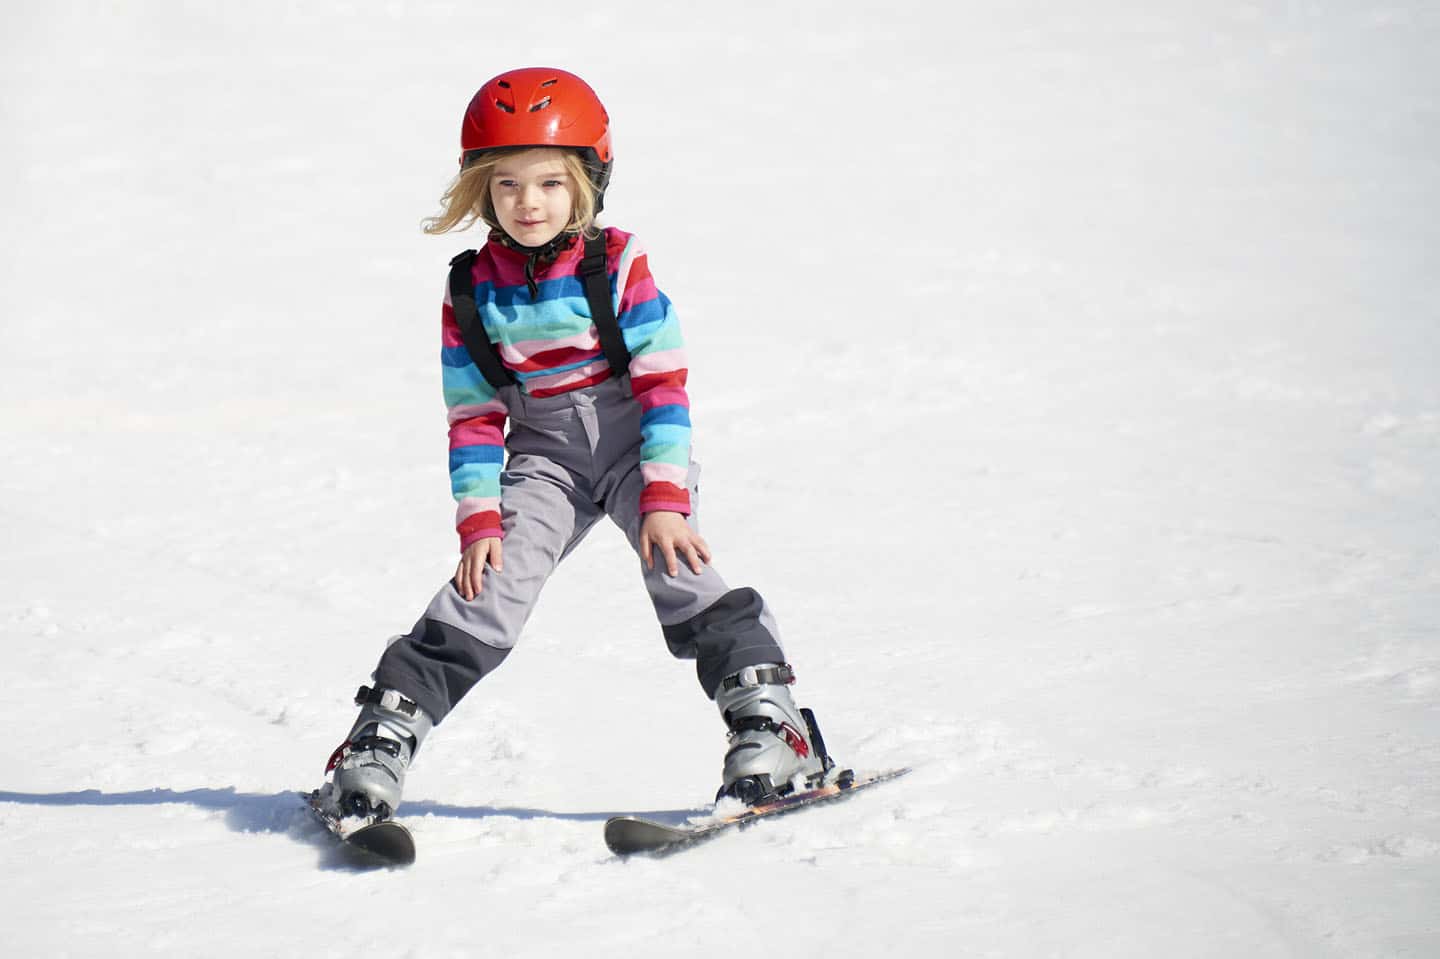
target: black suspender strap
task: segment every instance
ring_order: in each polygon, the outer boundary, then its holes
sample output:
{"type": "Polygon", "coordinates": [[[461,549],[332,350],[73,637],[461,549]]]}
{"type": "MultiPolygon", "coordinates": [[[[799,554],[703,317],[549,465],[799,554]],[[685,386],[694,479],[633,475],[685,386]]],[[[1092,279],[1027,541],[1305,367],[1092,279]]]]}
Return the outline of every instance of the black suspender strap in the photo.
{"type": "Polygon", "coordinates": [[[472,249],[463,252],[450,260],[449,288],[454,317],[467,350],[476,366],[490,385],[497,390],[516,382],[514,375],[502,363],[494,344],[490,341],[479,316],[474,296],[473,265],[478,251],[472,249]]]}
{"type": "Polygon", "coordinates": [[[580,267],[580,275],[601,346],[609,366],[617,377],[628,373],[631,358],[615,315],[609,281],[605,234],[601,232],[598,236],[585,239],[584,255],[580,267]]]}
{"type": "MultiPolygon", "coordinates": [[[[454,318],[471,359],[489,384],[497,390],[517,382],[512,372],[504,366],[480,319],[474,295],[473,264],[478,252],[472,249],[458,255],[450,261],[449,288],[454,318]]],[[[603,353],[614,374],[620,376],[628,373],[631,358],[615,315],[609,280],[605,234],[586,239],[579,273],[603,353]]]]}

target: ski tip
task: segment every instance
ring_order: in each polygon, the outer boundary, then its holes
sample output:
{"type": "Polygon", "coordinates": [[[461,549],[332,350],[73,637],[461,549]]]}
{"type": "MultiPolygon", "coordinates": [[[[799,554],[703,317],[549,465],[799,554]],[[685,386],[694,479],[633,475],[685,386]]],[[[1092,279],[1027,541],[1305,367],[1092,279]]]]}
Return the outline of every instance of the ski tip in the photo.
{"type": "Polygon", "coordinates": [[[411,834],[405,826],[391,819],[360,829],[345,841],[350,845],[382,860],[388,864],[400,866],[412,865],[416,859],[416,848],[411,834]]]}
{"type": "Polygon", "coordinates": [[[690,831],[634,816],[617,816],[607,820],[604,830],[605,843],[612,853],[621,856],[656,852],[686,841],[690,836],[690,831]]]}

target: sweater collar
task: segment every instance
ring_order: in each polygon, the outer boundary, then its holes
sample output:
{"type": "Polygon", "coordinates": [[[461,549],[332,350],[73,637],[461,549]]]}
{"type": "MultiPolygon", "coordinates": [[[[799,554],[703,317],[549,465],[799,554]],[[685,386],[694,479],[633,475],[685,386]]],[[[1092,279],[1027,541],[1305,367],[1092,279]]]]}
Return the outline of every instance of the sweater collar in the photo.
{"type": "Polygon", "coordinates": [[[520,244],[503,231],[495,230],[490,233],[489,238],[499,250],[512,257],[524,259],[524,273],[528,289],[532,298],[538,297],[538,285],[535,278],[537,266],[548,266],[570,251],[578,246],[579,234],[574,232],[562,232],[542,246],[531,247],[520,244]]]}

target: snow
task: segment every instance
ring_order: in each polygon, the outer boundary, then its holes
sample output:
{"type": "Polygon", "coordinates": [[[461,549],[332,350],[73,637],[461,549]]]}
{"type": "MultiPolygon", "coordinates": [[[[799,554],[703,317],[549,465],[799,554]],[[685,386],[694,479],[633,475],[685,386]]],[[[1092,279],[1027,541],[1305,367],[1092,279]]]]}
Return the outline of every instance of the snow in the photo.
{"type": "Polygon", "coordinates": [[[261,3],[35,4],[11,12],[1,39],[0,262],[0,623],[9,750],[0,783],[0,921],[12,956],[705,955],[1344,956],[1440,955],[1440,224],[1435,7],[1395,2],[806,4],[492,6],[410,1],[261,3]],[[667,657],[624,544],[605,528],[554,578],[516,653],[427,742],[406,792],[421,859],[404,873],[344,868],[292,796],[313,785],[387,636],[405,630],[454,564],[435,338],[446,260],[473,240],[418,232],[453,167],[460,111],[479,82],[505,66],[560,64],[591,79],[611,109],[618,155],[610,218],[644,238],[690,341],[706,535],[728,580],[764,591],[833,751],[860,769],[915,765],[911,776],[841,805],[762,825],[664,861],[612,859],[600,839],[609,813],[697,811],[715,787],[724,731],[687,665],[667,657]]]}

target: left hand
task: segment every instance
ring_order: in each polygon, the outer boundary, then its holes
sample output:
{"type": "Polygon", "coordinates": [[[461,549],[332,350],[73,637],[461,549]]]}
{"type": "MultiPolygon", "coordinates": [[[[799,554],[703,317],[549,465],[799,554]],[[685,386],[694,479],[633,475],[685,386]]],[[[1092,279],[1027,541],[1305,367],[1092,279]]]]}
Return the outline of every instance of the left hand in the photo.
{"type": "Polygon", "coordinates": [[[708,545],[701,536],[690,528],[682,514],[670,511],[655,511],[646,514],[642,522],[639,540],[640,553],[648,571],[655,568],[653,550],[658,547],[664,560],[667,573],[673,577],[678,575],[678,556],[683,554],[690,569],[697,575],[701,573],[704,565],[710,561],[711,555],[708,545]]]}

